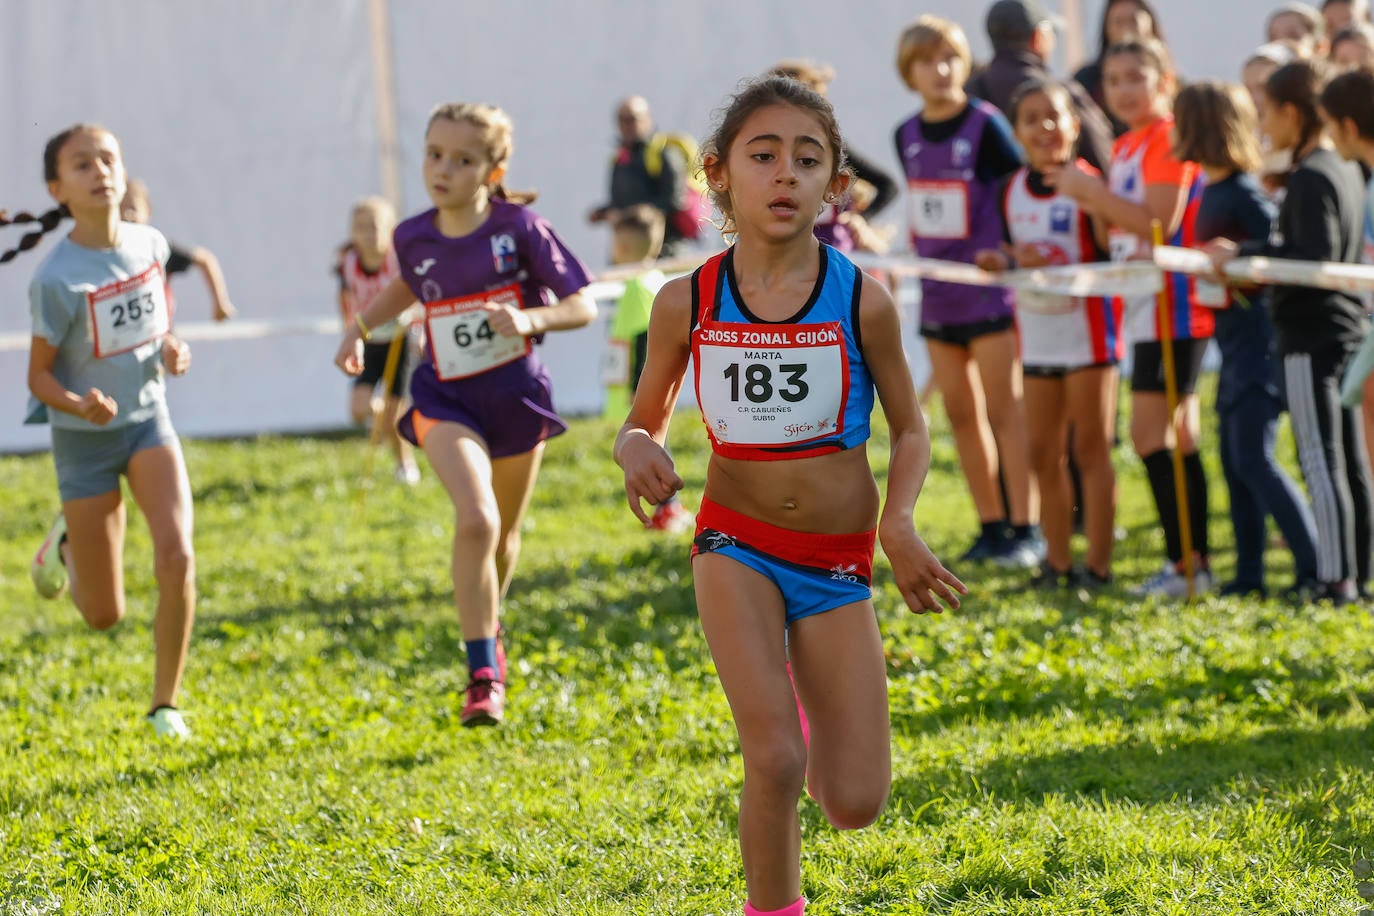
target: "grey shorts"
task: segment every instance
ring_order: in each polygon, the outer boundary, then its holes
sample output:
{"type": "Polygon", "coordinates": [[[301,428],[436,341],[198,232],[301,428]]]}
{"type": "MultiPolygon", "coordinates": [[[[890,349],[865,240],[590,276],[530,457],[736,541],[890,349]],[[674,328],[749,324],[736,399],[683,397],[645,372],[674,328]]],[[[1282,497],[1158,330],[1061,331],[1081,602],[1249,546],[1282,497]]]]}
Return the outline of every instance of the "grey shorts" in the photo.
{"type": "Polygon", "coordinates": [[[139,451],[160,446],[172,446],[180,450],[180,442],[165,409],[145,421],[124,425],[113,429],[83,430],[52,427],[52,452],[62,502],[101,495],[119,489],[121,475],[126,475],[130,458],[139,451]]]}

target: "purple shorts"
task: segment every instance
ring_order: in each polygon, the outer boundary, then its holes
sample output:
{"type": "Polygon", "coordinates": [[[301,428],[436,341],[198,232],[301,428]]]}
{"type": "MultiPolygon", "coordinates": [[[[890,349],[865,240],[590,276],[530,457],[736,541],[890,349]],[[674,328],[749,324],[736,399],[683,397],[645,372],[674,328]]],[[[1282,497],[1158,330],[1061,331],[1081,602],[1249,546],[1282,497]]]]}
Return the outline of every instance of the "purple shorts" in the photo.
{"type": "Polygon", "coordinates": [[[422,448],[425,436],[437,423],[448,422],[461,424],[481,436],[492,459],[515,456],[529,452],[541,442],[565,432],[568,426],[554,411],[550,381],[545,368],[537,360],[525,359],[473,377],[444,382],[438,379],[430,362],[426,361],[416,368],[411,381],[411,405],[396,426],[402,438],[422,448]]]}

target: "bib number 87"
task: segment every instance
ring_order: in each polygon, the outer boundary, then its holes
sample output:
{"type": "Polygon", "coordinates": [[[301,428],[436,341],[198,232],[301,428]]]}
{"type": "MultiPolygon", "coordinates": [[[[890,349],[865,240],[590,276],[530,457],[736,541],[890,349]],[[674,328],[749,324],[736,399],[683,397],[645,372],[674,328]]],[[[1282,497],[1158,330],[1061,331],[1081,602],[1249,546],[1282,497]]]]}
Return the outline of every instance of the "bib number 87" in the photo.
{"type": "Polygon", "coordinates": [[[483,318],[478,326],[474,336],[466,322],[459,322],[453,326],[453,338],[456,345],[461,348],[465,348],[471,345],[475,339],[481,341],[490,341],[495,335],[487,321],[483,318]]]}
{"type": "MultiPolygon", "coordinates": [[[[810,389],[803,378],[807,368],[806,364],[781,364],[777,366],[778,372],[785,376],[785,386],[775,388],[773,368],[766,364],[754,363],[745,365],[743,373],[743,395],[751,402],[760,404],[771,400],[775,393],[785,401],[792,403],[804,400],[810,389]]],[[[736,402],[740,401],[741,375],[741,365],[733,362],[724,370],[723,375],[730,383],[730,400],[736,402]]]]}

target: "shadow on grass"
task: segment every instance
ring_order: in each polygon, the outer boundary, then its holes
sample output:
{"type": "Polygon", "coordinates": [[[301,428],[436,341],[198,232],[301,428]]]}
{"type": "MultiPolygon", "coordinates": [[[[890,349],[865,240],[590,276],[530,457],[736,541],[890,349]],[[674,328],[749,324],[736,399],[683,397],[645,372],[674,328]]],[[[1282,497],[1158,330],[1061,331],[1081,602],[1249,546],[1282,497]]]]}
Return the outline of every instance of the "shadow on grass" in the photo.
{"type": "MultiPolygon", "coordinates": [[[[1185,799],[1194,803],[1234,804],[1237,785],[1298,786],[1338,769],[1365,769],[1368,764],[1368,749],[1374,741],[1374,726],[1305,728],[1293,726],[1234,738],[1182,740],[1163,746],[1135,738],[1113,746],[1063,750],[1045,754],[1021,753],[970,769],[957,763],[894,779],[893,796],[915,807],[932,797],[957,798],[969,794],[973,783],[990,798],[1035,800],[1049,795],[1072,796],[1083,802],[1124,801],[1150,805],[1185,799]]],[[[1286,805],[1285,812],[1296,820],[1323,819],[1324,800],[1314,796],[1286,805]]]]}
{"type": "Polygon", "coordinates": [[[6,801],[10,809],[44,810],[53,799],[71,799],[80,802],[108,790],[127,791],[133,789],[147,789],[181,782],[188,776],[197,778],[218,766],[248,761],[260,761],[263,755],[263,747],[240,745],[230,747],[220,746],[203,753],[196,753],[174,762],[162,758],[154,762],[121,762],[118,769],[89,778],[65,780],[57,776],[46,782],[41,790],[29,795],[18,789],[9,791],[6,801]]]}
{"type": "MultiPolygon", "coordinates": [[[[1374,707],[1374,692],[1330,692],[1332,672],[1286,658],[1282,675],[1262,662],[1207,664],[1200,676],[1159,678],[1130,685],[1108,685],[1100,674],[1061,674],[1051,682],[1034,683],[1020,667],[1008,666],[983,671],[975,678],[956,687],[957,696],[934,709],[914,709],[895,703],[890,715],[894,733],[918,734],[974,722],[994,723],[1054,714],[1057,710],[1072,709],[1087,722],[1102,721],[1138,722],[1169,714],[1188,714],[1189,707],[1198,707],[1197,716],[1215,715],[1215,708],[1243,709],[1250,720],[1281,722],[1291,720],[1293,703],[1322,718],[1343,714],[1355,704],[1374,707]]],[[[894,689],[900,696],[901,682],[894,678],[894,689]]]]}
{"type": "MultiPolygon", "coordinates": [[[[697,621],[685,543],[657,539],[619,555],[595,555],[576,566],[530,563],[526,571],[518,569],[502,613],[513,655],[523,643],[535,648],[555,640],[564,647],[612,653],[643,642],[663,646],[669,667],[687,663],[668,648],[679,639],[672,631],[697,621]]],[[[398,593],[379,590],[366,580],[342,594],[320,594],[333,586],[325,581],[293,601],[272,601],[230,611],[209,611],[198,615],[197,633],[221,629],[227,634],[296,625],[328,628],[337,638],[320,652],[323,658],[356,655],[376,659],[393,667],[398,676],[412,677],[434,667],[449,667],[463,659],[464,646],[451,591],[430,581],[398,593]],[[396,652],[398,634],[424,629],[425,652],[418,657],[396,652]]]]}

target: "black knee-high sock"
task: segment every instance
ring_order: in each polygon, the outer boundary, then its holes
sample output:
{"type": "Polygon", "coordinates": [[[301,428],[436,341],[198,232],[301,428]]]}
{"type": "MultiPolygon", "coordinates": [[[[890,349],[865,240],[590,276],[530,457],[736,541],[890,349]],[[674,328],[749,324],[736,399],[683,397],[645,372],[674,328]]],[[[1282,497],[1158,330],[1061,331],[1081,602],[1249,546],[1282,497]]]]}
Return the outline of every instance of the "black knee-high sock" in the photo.
{"type": "Polygon", "coordinates": [[[1202,459],[1197,452],[1183,456],[1184,471],[1188,498],[1192,545],[1194,550],[1205,559],[1210,556],[1210,546],[1208,532],[1208,484],[1202,459]]]}
{"type": "Polygon", "coordinates": [[[1160,449],[1142,458],[1150,484],[1161,526],[1165,534],[1167,558],[1176,564],[1182,561],[1181,535],[1174,481],[1175,480],[1171,449],[1160,449]]]}

